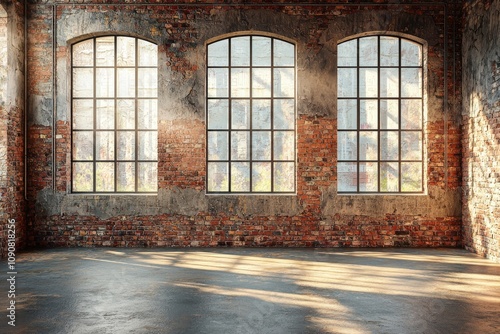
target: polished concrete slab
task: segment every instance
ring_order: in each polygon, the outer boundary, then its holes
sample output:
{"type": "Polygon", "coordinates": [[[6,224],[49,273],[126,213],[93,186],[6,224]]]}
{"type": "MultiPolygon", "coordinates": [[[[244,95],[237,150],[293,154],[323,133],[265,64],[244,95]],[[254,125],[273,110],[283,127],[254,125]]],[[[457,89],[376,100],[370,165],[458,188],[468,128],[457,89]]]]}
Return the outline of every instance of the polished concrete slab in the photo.
{"type": "MultiPolygon", "coordinates": [[[[99,248],[95,249],[58,249],[25,252],[17,255],[16,272],[16,327],[9,326],[5,311],[8,306],[8,283],[2,278],[0,305],[2,312],[0,333],[291,333],[500,333],[500,265],[459,249],[131,249],[99,248]]],[[[9,270],[4,260],[0,267],[5,278],[9,270]]]]}

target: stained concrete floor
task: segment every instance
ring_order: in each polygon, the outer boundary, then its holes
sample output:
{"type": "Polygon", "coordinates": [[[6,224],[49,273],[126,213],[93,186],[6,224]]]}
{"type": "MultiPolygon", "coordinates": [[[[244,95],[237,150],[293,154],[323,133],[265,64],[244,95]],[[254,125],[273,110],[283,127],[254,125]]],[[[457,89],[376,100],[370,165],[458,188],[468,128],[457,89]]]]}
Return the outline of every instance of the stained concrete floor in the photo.
{"type": "MultiPolygon", "coordinates": [[[[33,251],[18,254],[16,284],[16,328],[8,326],[5,314],[7,305],[7,281],[2,278],[0,304],[2,311],[0,333],[239,333],[492,333],[500,333],[500,265],[461,250],[449,249],[189,249],[64,249],[33,251]]],[[[0,263],[4,278],[8,270],[6,261],[0,263]]]]}

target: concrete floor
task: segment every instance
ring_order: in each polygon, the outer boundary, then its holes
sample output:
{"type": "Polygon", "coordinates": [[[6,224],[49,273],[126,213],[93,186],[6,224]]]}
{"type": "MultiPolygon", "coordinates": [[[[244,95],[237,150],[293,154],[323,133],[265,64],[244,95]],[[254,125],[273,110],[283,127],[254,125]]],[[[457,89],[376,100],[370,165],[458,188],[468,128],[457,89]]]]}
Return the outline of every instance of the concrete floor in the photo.
{"type": "MultiPolygon", "coordinates": [[[[500,333],[500,265],[456,249],[224,249],[64,249],[35,251],[18,254],[16,285],[16,328],[8,326],[5,311],[8,302],[6,279],[1,279],[1,333],[239,333],[500,333]]],[[[6,261],[0,263],[4,277],[8,270],[6,261]]]]}

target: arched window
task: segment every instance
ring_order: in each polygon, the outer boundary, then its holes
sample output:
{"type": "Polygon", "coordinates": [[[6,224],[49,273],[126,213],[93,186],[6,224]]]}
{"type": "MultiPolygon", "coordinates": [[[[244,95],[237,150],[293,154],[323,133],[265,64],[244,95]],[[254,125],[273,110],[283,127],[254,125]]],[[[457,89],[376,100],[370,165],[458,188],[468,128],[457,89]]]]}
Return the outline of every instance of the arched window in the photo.
{"type": "Polygon", "coordinates": [[[230,37],[207,44],[207,193],[295,193],[295,95],[295,45],[281,39],[259,35],[247,35],[230,37]]]}
{"type": "Polygon", "coordinates": [[[72,193],[118,193],[157,192],[157,46],[150,42],[133,37],[121,36],[103,36],[85,40],[72,45],[72,97],[72,193]]]}
{"type": "Polygon", "coordinates": [[[338,95],[337,127],[338,193],[422,193],[424,189],[424,72],[423,44],[397,36],[375,35],[350,39],[338,44],[338,95]]]}

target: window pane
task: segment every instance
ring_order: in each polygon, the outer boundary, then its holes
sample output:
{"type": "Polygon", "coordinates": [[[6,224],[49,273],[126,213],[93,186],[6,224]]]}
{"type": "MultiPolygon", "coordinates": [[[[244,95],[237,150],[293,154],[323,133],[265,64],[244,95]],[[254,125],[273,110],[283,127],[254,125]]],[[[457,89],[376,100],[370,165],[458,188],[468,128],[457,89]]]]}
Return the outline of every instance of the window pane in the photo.
{"type": "Polygon", "coordinates": [[[337,119],[338,129],[357,129],[357,100],[352,99],[350,100],[342,99],[337,101],[338,108],[337,119]]]}
{"type": "Polygon", "coordinates": [[[228,55],[229,48],[228,45],[228,38],[208,45],[207,51],[208,57],[207,55],[207,60],[208,66],[229,66],[228,55]]]}
{"type": "Polygon", "coordinates": [[[246,162],[232,162],[231,165],[231,191],[240,192],[246,192],[250,191],[250,163],[246,162]]]}
{"type": "Polygon", "coordinates": [[[250,97],[250,68],[231,68],[231,97],[250,97]]]}
{"type": "Polygon", "coordinates": [[[364,131],[360,132],[359,155],[359,160],[377,160],[378,156],[378,132],[374,131],[370,131],[368,132],[364,131]]]}
{"type": "Polygon", "coordinates": [[[228,163],[224,162],[207,162],[207,191],[218,192],[229,191],[228,167],[228,163]]]}
{"type": "Polygon", "coordinates": [[[406,40],[401,40],[401,66],[422,66],[422,45],[406,40]]]}
{"type": "Polygon", "coordinates": [[[157,129],[158,120],[157,119],[157,99],[142,99],[138,101],[138,129],[157,129]]]}
{"type": "Polygon", "coordinates": [[[360,100],[360,129],[378,129],[378,109],[377,100],[360,100]]]}
{"type": "Polygon", "coordinates": [[[357,97],[357,68],[338,68],[338,97],[357,97]]]}
{"type": "Polygon", "coordinates": [[[72,118],[72,122],[73,129],[93,129],[94,125],[93,124],[93,100],[80,100],[74,99],[73,102],[72,118]]]}
{"type": "Polygon", "coordinates": [[[380,66],[399,66],[399,38],[392,37],[386,36],[380,36],[380,66]]]}
{"type": "Polygon", "coordinates": [[[353,192],[357,191],[357,163],[353,162],[339,162],[337,165],[337,186],[339,192],[353,192]]]}
{"type": "Polygon", "coordinates": [[[279,99],[281,100],[276,99],[274,102],[274,129],[286,129],[293,130],[295,125],[295,121],[294,100],[292,99],[279,99]]]}
{"type": "Polygon", "coordinates": [[[357,39],[352,40],[348,41],[342,43],[338,45],[338,59],[337,57],[338,62],[338,66],[356,66],[357,64],[357,39]]]}
{"type": "Polygon", "coordinates": [[[158,151],[157,144],[157,131],[138,131],[138,160],[157,160],[157,155],[158,151]]]}
{"type": "Polygon", "coordinates": [[[274,160],[294,160],[295,156],[294,148],[295,140],[294,132],[290,131],[274,131],[274,160]]]}
{"type": "Polygon", "coordinates": [[[228,100],[224,99],[225,100],[218,99],[216,100],[212,99],[208,101],[208,129],[228,129],[228,119],[229,121],[228,112],[228,100]]]}
{"type": "Polygon", "coordinates": [[[228,97],[228,68],[208,68],[208,84],[207,91],[208,97],[228,97]]]}
{"type": "Polygon", "coordinates": [[[114,68],[96,68],[96,97],[114,97],[115,93],[114,92],[114,68]]]}
{"type": "Polygon", "coordinates": [[[81,97],[92,98],[94,97],[94,85],[93,68],[73,68],[73,97],[77,98],[81,97]]]}
{"type": "Polygon", "coordinates": [[[399,70],[396,68],[380,68],[380,97],[399,97],[399,70]]]}
{"type": "Polygon", "coordinates": [[[142,40],[138,40],[138,58],[139,66],[149,66],[156,67],[157,65],[157,45],[153,43],[146,41],[142,40]]]}
{"type": "Polygon", "coordinates": [[[420,99],[415,99],[411,100],[405,99],[407,100],[401,100],[401,115],[402,119],[401,124],[402,129],[422,129],[422,103],[420,99]]]}
{"type": "Polygon", "coordinates": [[[399,169],[398,171],[399,164],[395,162],[388,163],[382,162],[380,165],[380,192],[395,192],[399,191],[398,181],[399,179],[399,169]]]}
{"type": "Polygon", "coordinates": [[[295,168],[293,162],[275,162],[274,165],[274,191],[279,192],[290,192],[294,191],[295,177],[295,168]]]}
{"type": "Polygon", "coordinates": [[[244,36],[242,37],[236,37],[231,39],[231,66],[250,66],[250,36],[244,36]]]}
{"type": "Polygon", "coordinates": [[[249,160],[250,156],[249,152],[250,150],[249,131],[233,131],[231,134],[231,160],[249,160]]]}
{"type": "Polygon", "coordinates": [[[375,35],[374,37],[364,37],[359,39],[359,66],[378,66],[378,39],[375,35]]]}
{"type": "Polygon", "coordinates": [[[403,192],[418,192],[422,191],[422,164],[418,162],[416,163],[409,163],[405,162],[401,164],[401,187],[403,192]]]}
{"type": "Polygon", "coordinates": [[[252,36],[252,66],[271,66],[271,38],[256,36],[252,36]]]}
{"type": "Polygon", "coordinates": [[[271,97],[271,68],[254,68],[252,71],[252,97],[271,97]]]}
{"type": "Polygon", "coordinates": [[[252,110],[252,129],[271,129],[271,100],[254,100],[252,110]]]}
{"type": "Polygon", "coordinates": [[[138,162],[138,171],[137,175],[138,181],[138,191],[143,192],[153,192],[157,191],[157,162],[138,162]]]}
{"type": "Polygon", "coordinates": [[[351,131],[345,132],[343,131],[338,133],[338,150],[337,154],[338,156],[338,160],[357,160],[357,132],[351,131]]]}
{"type": "Polygon", "coordinates": [[[130,192],[135,191],[135,162],[117,162],[117,191],[130,192]]]}
{"type": "Polygon", "coordinates": [[[376,68],[359,68],[359,97],[378,97],[378,74],[376,68]]]}
{"type": "Polygon", "coordinates": [[[96,129],[115,129],[115,113],[114,100],[96,100],[96,129]]]}
{"type": "Polygon", "coordinates": [[[232,100],[231,109],[231,125],[232,129],[250,129],[250,100],[232,100]]]}
{"type": "Polygon", "coordinates": [[[127,37],[117,37],[117,66],[135,66],[135,56],[136,58],[135,49],[135,38],[127,37]]]}
{"type": "Polygon", "coordinates": [[[109,192],[114,191],[114,162],[96,162],[96,192],[109,192]]]}
{"type": "Polygon", "coordinates": [[[135,100],[127,100],[121,99],[117,101],[117,129],[135,129],[135,100]]]}
{"type": "Polygon", "coordinates": [[[114,140],[114,131],[97,131],[96,134],[96,160],[114,160],[115,149],[114,140]]]}
{"type": "Polygon", "coordinates": [[[399,123],[398,100],[380,100],[380,129],[398,129],[399,123]]]}
{"type": "Polygon", "coordinates": [[[259,192],[267,192],[271,191],[271,162],[260,162],[258,163],[252,163],[252,191],[259,192]]]}
{"type": "Polygon", "coordinates": [[[294,97],[294,93],[295,89],[294,69],[290,68],[275,68],[274,71],[274,97],[294,97]]]}
{"type": "Polygon", "coordinates": [[[117,68],[117,97],[135,97],[136,92],[135,85],[136,85],[135,78],[135,68],[117,68]]]}
{"type": "Polygon", "coordinates": [[[93,160],[93,150],[94,146],[93,137],[93,131],[77,131],[79,132],[73,131],[73,149],[72,147],[73,154],[73,160],[93,160]]]}
{"type": "Polygon", "coordinates": [[[422,97],[422,73],[421,68],[401,68],[401,97],[422,97]]]}
{"type": "Polygon", "coordinates": [[[212,131],[208,133],[208,160],[228,160],[228,131],[212,131]]]}
{"type": "Polygon", "coordinates": [[[138,85],[137,89],[139,97],[157,97],[157,68],[143,68],[145,69],[138,68],[138,85]]]}
{"type": "Polygon", "coordinates": [[[93,66],[94,53],[93,52],[94,44],[94,40],[90,39],[73,45],[72,52],[72,58],[73,66],[93,66]]]}
{"type": "Polygon", "coordinates": [[[374,192],[378,191],[378,163],[374,162],[365,163],[359,163],[359,185],[360,191],[365,192],[374,192]]]}
{"type": "Polygon", "coordinates": [[[73,191],[78,192],[93,192],[93,163],[74,162],[72,165],[73,172],[73,176],[72,183],[73,191]]]}
{"type": "Polygon", "coordinates": [[[117,134],[117,160],[135,160],[135,132],[131,131],[118,131],[117,134]]]}
{"type": "Polygon", "coordinates": [[[394,131],[381,131],[380,134],[380,143],[381,149],[380,147],[381,160],[398,160],[399,156],[398,150],[399,144],[399,137],[398,132],[394,131]]]}
{"type": "Polygon", "coordinates": [[[104,37],[96,38],[96,66],[114,66],[114,36],[104,37]]]}
{"type": "Polygon", "coordinates": [[[252,137],[252,160],[271,160],[271,131],[259,131],[257,132],[253,132],[252,137]]]}
{"type": "Polygon", "coordinates": [[[401,150],[402,160],[422,160],[422,133],[419,131],[402,131],[401,134],[401,150]]]}
{"type": "Polygon", "coordinates": [[[283,41],[274,39],[274,66],[294,66],[295,60],[295,50],[294,45],[288,42],[283,41]]]}

